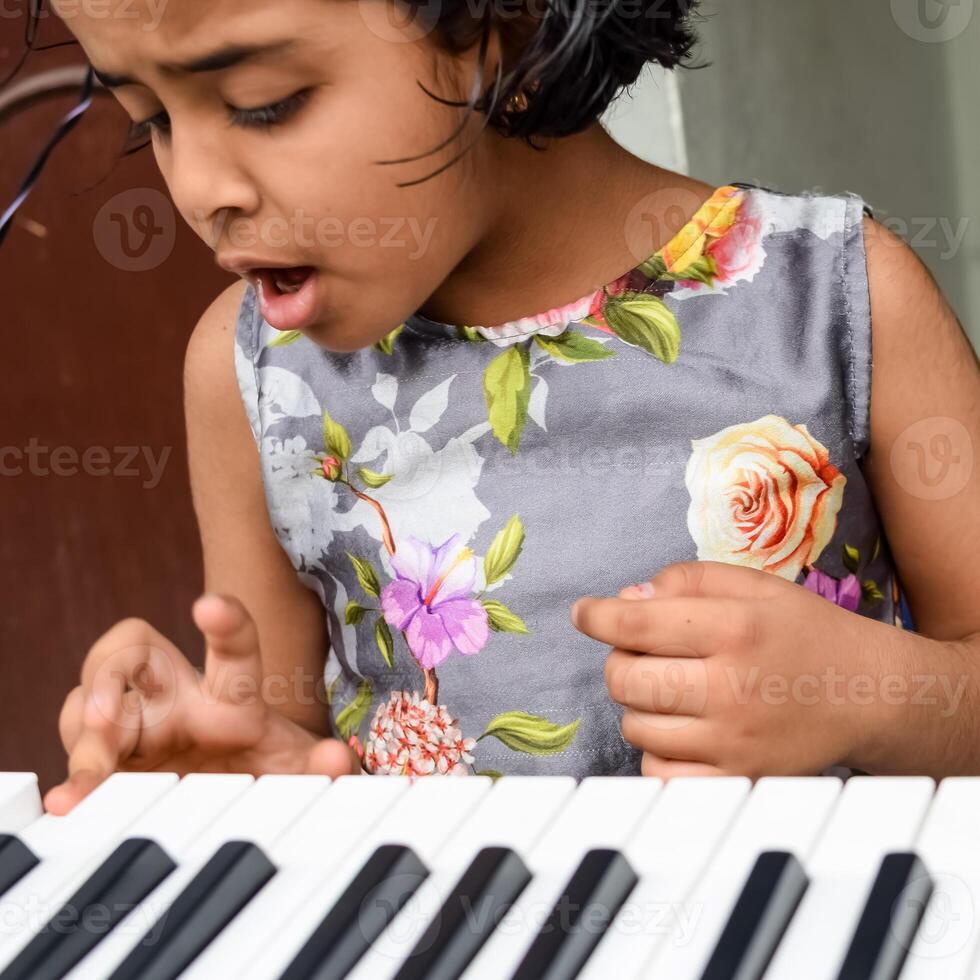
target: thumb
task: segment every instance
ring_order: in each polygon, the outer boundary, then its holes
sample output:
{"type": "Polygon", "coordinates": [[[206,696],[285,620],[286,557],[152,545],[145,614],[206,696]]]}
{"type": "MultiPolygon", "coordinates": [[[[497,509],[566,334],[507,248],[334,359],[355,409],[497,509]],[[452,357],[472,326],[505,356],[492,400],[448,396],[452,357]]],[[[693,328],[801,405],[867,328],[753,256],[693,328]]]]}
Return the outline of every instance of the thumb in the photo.
{"type": "Polygon", "coordinates": [[[206,639],[205,682],[210,693],[222,701],[240,703],[242,696],[242,678],[248,685],[248,690],[256,699],[260,698],[263,673],[258,631],[254,621],[243,604],[233,596],[208,593],[197,599],[192,608],[192,617],[206,639]]]}
{"type": "Polygon", "coordinates": [[[306,772],[310,774],[325,775],[335,778],[344,775],[364,774],[359,755],[353,747],[337,738],[327,738],[319,741],[311,748],[307,761],[306,772]]]}

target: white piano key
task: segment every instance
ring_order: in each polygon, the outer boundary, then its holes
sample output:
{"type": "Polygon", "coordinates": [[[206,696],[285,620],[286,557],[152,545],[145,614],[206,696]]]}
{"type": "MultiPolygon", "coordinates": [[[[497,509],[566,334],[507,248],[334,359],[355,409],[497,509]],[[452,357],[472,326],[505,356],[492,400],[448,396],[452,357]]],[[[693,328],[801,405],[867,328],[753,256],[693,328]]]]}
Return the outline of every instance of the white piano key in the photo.
{"type": "Polygon", "coordinates": [[[402,844],[410,847],[429,869],[437,861],[440,849],[457,833],[460,825],[482,801],[493,785],[489,776],[434,776],[418,777],[383,818],[358,839],[348,856],[343,858],[338,866],[321,879],[313,894],[295,910],[285,928],[275,934],[275,941],[268,943],[265,954],[243,975],[248,978],[277,977],[290,964],[314,930],[378,846],[382,844],[402,844]]]}
{"type": "Polygon", "coordinates": [[[41,859],[41,863],[0,898],[0,968],[6,966],[111,851],[129,826],[144,812],[178,784],[178,777],[172,773],[118,773],[111,776],[65,816],[44,815],[24,829],[20,837],[41,859]]]}
{"type": "Polygon", "coordinates": [[[12,773],[0,773],[0,833],[16,834],[43,814],[36,773],[12,773]]]}
{"type": "Polygon", "coordinates": [[[582,980],[602,980],[610,976],[635,977],[660,943],[668,941],[681,944],[689,940],[696,918],[688,915],[686,899],[710,859],[724,846],[725,835],[751,791],[751,781],[746,777],[671,778],[650,810],[626,843],[625,854],[641,879],[579,975],[582,980]]]}
{"type": "Polygon", "coordinates": [[[766,973],[767,980],[833,980],[841,965],[883,856],[890,851],[906,851],[912,849],[935,789],[935,781],[926,777],[856,777],[849,778],[824,830],[804,864],[811,881],[766,973]]]}
{"type": "Polygon", "coordinates": [[[765,777],[757,781],[717,852],[684,903],[684,914],[693,927],[683,940],[658,943],[651,958],[640,972],[640,976],[669,977],[673,980],[697,980],[706,965],[756,859],[762,851],[777,849],[791,852],[802,861],[812,848],[841,790],[841,780],[831,777],[765,777]]]}
{"type": "Polygon", "coordinates": [[[940,974],[945,980],[961,980],[968,977],[980,977],[980,850],[980,777],[950,777],[940,782],[914,846],[933,880],[934,890],[900,976],[901,980],[930,980],[940,974]]]}
{"type": "Polygon", "coordinates": [[[295,909],[304,906],[318,890],[325,877],[351,853],[361,838],[390,812],[411,784],[409,777],[391,776],[372,778],[351,775],[338,778],[302,817],[272,846],[271,857],[279,869],[276,875],[190,966],[182,976],[182,980],[206,980],[223,975],[239,977],[252,966],[270,943],[276,942],[293,917],[295,909]]]}
{"type": "Polygon", "coordinates": [[[273,844],[328,788],[331,779],[324,776],[268,775],[255,780],[249,775],[186,776],[178,788],[128,830],[126,836],[151,836],[166,847],[169,842],[179,866],[91,952],[68,976],[73,980],[98,980],[109,975],[158,922],[177,897],[221,845],[232,840],[253,842],[269,853],[273,844]],[[198,798],[186,808],[200,810],[199,817],[177,814],[182,802],[181,796],[198,798]],[[165,829],[170,819],[173,825],[165,829]]]}
{"type": "Polygon", "coordinates": [[[486,797],[435,855],[430,866],[430,875],[374,944],[371,950],[348,975],[349,980],[382,980],[395,974],[439,910],[459,878],[482,848],[495,845],[509,847],[522,857],[548,832],[555,817],[576,789],[576,780],[571,777],[506,776],[498,779],[486,797]]]}
{"type": "Polygon", "coordinates": [[[582,780],[554,821],[526,857],[534,877],[463,974],[463,980],[487,980],[509,975],[517,968],[569,879],[587,851],[593,848],[623,848],[649,811],[662,787],[662,780],[645,777],[588,777],[582,780]]]}

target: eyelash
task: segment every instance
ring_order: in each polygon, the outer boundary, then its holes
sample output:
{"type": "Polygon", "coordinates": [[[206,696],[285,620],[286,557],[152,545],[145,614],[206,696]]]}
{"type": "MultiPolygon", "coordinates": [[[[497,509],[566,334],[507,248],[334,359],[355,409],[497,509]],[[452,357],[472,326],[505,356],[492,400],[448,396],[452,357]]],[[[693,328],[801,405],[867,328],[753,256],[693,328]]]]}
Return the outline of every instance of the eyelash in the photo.
{"type": "MultiPolygon", "coordinates": [[[[304,90],[277,102],[264,106],[247,109],[233,109],[230,114],[232,123],[246,128],[267,129],[284,123],[299,109],[309,96],[311,90],[304,90]]],[[[163,111],[148,119],[131,123],[128,135],[129,140],[143,139],[155,129],[162,135],[166,135],[169,130],[163,125],[162,120],[166,118],[166,112],[163,111]]]]}

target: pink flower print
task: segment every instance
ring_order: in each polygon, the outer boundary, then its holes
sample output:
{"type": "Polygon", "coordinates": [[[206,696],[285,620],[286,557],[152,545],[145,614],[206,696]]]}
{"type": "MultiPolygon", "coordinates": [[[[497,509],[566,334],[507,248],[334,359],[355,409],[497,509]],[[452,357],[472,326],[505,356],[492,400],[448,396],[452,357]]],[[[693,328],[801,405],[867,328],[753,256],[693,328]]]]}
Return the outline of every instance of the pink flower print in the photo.
{"type": "Polygon", "coordinates": [[[434,668],[446,660],[453,648],[462,654],[475,654],[487,644],[490,630],[487,613],[482,604],[471,596],[477,572],[476,560],[470,547],[461,547],[461,534],[455,533],[436,548],[412,536],[399,543],[390,563],[397,576],[381,592],[381,608],[384,618],[392,627],[403,631],[412,654],[424,669],[434,668]]]}
{"type": "MultiPolygon", "coordinates": [[[[760,216],[748,214],[743,211],[735,225],[723,236],[712,241],[705,249],[705,253],[713,259],[717,270],[716,285],[726,286],[752,277],[762,264],[764,257],[761,245],[763,234],[763,222],[760,216]]],[[[697,286],[702,284],[696,283],[689,283],[685,285],[697,286]]]]}
{"type": "Polygon", "coordinates": [[[417,776],[434,774],[453,775],[468,775],[467,764],[473,764],[472,752],[476,744],[475,738],[464,738],[444,705],[435,706],[415,692],[392,691],[387,702],[379,705],[371,724],[365,746],[363,761],[365,769],[372,774],[417,776]]]}
{"type": "Polygon", "coordinates": [[[860,602],[862,595],[861,583],[856,575],[850,574],[839,580],[815,568],[808,573],[803,585],[808,589],[828,599],[838,605],[850,611],[856,611],[860,602]]]}

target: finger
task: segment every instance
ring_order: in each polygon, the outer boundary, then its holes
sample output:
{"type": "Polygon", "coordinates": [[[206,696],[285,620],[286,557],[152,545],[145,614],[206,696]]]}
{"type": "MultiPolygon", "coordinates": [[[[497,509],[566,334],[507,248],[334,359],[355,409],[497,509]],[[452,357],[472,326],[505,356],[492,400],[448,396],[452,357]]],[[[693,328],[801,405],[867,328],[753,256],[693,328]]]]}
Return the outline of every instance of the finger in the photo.
{"type": "Polygon", "coordinates": [[[67,696],[60,712],[58,724],[61,741],[66,753],[70,753],[82,730],[82,718],[84,702],[84,691],[80,684],[72,690],[67,696]]]}
{"type": "Polygon", "coordinates": [[[689,716],[665,715],[628,709],[622,715],[621,728],[623,738],[633,746],[660,758],[715,765],[719,762],[718,746],[708,725],[701,719],[689,716]]]}
{"type": "Polygon", "coordinates": [[[651,777],[661,778],[666,781],[676,777],[699,777],[724,776],[729,774],[715,766],[710,764],[677,760],[659,757],[649,753],[644,753],[641,762],[641,775],[651,777]]]}
{"type": "Polygon", "coordinates": [[[61,784],[53,788],[45,797],[45,805],[51,813],[64,814],[70,810],[118,768],[121,762],[132,754],[139,738],[139,723],[128,716],[124,700],[126,693],[125,682],[121,676],[104,672],[96,678],[95,687],[83,705],[81,730],[70,753],[68,763],[68,778],[61,784]]]}
{"type": "Polygon", "coordinates": [[[243,604],[236,597],[206,593],[195,602],[192,611],[193,619],[206,638],[205,684],[210,695],[220,701],[237,704],[254,703],[260,700],[263,672],[257,627],[243,604]]]}
{"type": "Polygon", "coordinates": [[[749,613],[742,600],[679,597],[669,598],[638,599],[582,597],[573,605],[572,622],[579,631],[610,646],[667,656],[705,656],[720,649],[729,634],[733,622],[741,624],[749,613]]]}
{"type": "Polygon", "coordinates": [[[82,667],[81,683],[87,697],[97,675],[104,673],[112,673],[122,676],[128,685],[135,687],[145,686],[144,678],[152,678],[154,686],[164,682],[161,670],[153,671],[152,666],[154,661],[167,664],[175,670],[182,664],[186,666],[186,670],[193,670],[175,645],[147,622],[135,617],[118,622],[93,644],[82,667]]]}
{"type": "Polygon", "coordinates": [[[612,699],[627,707],[664,714],[699,716],[704,713],[708,701],[709,681],[707,663],[704,659],[687,657],[664,657],[613,649],[607,659],[604,672],[606,685],[612,699]]]}
{"type": "Polygon", "coordinates": [[[360,759],[354,748],[339,739],[327,738],[319,741],[311,748],[307,762],[306,772],[312,774],[326,775],[336,778],[342,775],[357,774],[363,773],[360,759]]]}
{"type": "Polygon", "coordinates": [[[696,597],[767,598],[776,595],[785,588],[786,581],[771,572],[732,563],[706,560],[697,560],[671,564],[654,575],[650,580],[656,597],[696,597]]]}

